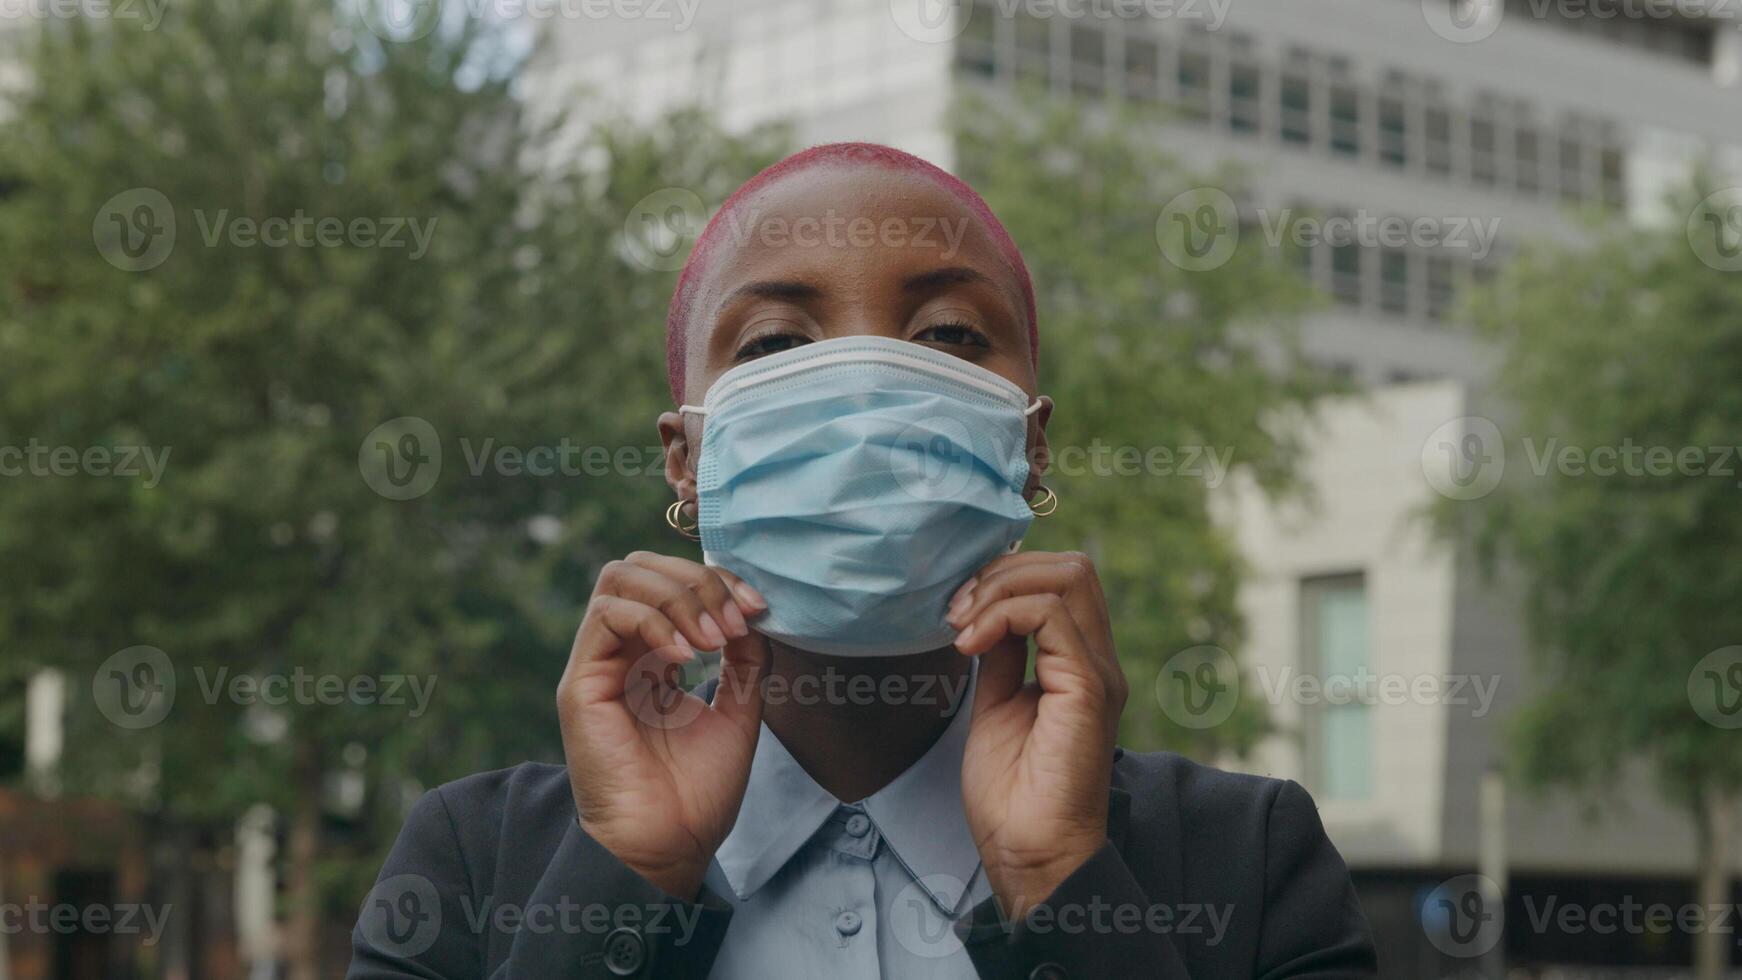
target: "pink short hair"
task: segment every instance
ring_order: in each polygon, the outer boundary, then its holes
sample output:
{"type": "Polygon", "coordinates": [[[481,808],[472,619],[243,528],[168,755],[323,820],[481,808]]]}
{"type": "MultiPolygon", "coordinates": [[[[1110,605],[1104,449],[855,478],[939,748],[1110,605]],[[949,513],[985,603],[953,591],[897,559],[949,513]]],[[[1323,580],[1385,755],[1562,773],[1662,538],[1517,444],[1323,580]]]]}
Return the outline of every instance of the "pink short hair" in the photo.
{"type": "Polygon", "coordinates": [[[966,206],[979,219],[1018,280],[1027,321],[1032,356],[1038,365],[1038,325],[1033,284],[1019,249],[980,195],[961,180],[919,157],[885,145],[857,142],[823,144],[789,155],[757,174],[732,193],[704,229],[682,269],[668,311],[666,344],[669,382],[674,402],[683,402],[689,320],[693,295],[721,238],[718,232],[724,221],[752,194],[782,177],[823,165],[866,165],[919,175],[935,183],[966,206]]]}

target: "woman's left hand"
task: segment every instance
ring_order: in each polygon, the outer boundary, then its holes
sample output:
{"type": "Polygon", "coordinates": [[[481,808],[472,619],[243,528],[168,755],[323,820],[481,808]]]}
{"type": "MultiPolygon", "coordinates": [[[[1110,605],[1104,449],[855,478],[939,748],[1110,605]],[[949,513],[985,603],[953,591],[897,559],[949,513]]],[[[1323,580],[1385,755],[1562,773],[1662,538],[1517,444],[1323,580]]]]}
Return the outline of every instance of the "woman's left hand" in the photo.
{"type": "Polygon", "coordinates": [[[955,646],[962,654],[982,657],[962,775],[966,815],[991,886],[1005,917],[1015,921],[1041,902],[1105,843],[1113,744],[1128,688],[1116,655],[1104,596],[1091,560],[1081,553],[1027,553],[1002,556],[984,567],[954,598],[947,621],[960,630],[955,646]],[[1029,636],[1036,645],[1036,681],[1025,682],[1029,636]]]}

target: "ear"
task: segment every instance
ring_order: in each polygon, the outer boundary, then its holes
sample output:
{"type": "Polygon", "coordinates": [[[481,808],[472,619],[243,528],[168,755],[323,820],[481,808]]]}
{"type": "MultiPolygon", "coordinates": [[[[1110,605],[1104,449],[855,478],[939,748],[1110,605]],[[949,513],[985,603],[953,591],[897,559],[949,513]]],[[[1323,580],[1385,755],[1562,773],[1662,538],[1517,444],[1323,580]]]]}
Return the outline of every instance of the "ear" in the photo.
{"type": "Polygon", "coordinates": [[[1042,395],[1038,397],[1040,408],[1032,415],[1028,431],[1028,455],[1030,470],[1023,492],[1025,497],[1031,497],[1037,492],[1050,463],[1050,448],[1046,433],[1046,428],[1054,407],[1053,401],[1048,396],[1042,395]]]}
{"type": "Polygon", "coordinates": [[[666,481],[679,500],[694,501],[696,496],[695,456],[686,423],[687,417],[677,412],[664,412],[659,416],[657,424],[664,450],[664,469],[666,481]]]}

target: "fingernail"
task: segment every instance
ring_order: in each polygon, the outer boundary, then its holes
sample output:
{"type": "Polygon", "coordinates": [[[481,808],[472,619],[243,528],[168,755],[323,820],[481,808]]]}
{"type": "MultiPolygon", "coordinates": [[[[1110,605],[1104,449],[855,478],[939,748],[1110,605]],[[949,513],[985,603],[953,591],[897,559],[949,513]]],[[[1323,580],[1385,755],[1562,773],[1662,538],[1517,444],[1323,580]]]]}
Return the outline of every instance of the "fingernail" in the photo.
{"type": "Polygon", "coordinates": [[[699,617],[700,629],[706,642],[710,644],[711,648],[717,649],[724,646],[726,642],[726,637],[718,624],[705,610],[699,617]]]}
{"type": "Polygon", "coordinates": [[[688,662],[695,659],[695,651],[688,641],[680,634],[675,634],[670,649],[675,651],[674,659],[678,662],[688,662]]]}
{"type": "Polygon", "coordinates": [[[732,590],[737,597],[748,605],[757,610],[765,610],[769,607],[766,601],[757,590],[746,583],[740,581],[733,584],[732,590]]]}
{"type": "Polygon", "coordinates": [[[954,625],[959,617],[971,606],[974,582],[970,581],[963,592],[959,590],[953,599],[946,615],[946,620],[954,625]]]}
{"type": "Polygon", "coordinates": [[[973,634],[976,628],[975,624],[971,624],[959,632],[955,640],[956,645],[960,646],[964,643],[970,641],[973,634]]]}
{"type": "Polygon", "coordinates": [[[970,595],[977,586],[977,577],[971,578],[958,587],[952,599],[952,608],[958,602],[970,595]]]}
{"type": "Polygon", "coordinates": [[[725,620],[726,631],[729,636],[736,638],[748,635],[747,623],[735,602],[728,602],[722,606],[722,615],[725,620]]]}

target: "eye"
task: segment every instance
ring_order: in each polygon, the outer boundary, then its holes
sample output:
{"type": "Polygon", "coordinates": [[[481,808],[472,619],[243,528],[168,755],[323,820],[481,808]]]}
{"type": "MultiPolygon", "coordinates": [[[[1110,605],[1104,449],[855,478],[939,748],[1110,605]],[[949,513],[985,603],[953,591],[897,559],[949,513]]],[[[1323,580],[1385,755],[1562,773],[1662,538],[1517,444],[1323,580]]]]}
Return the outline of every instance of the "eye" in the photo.
{"type": "Polygon", "coordinates": [[[776,332],[759,335],[744,343],[734,355],[734,363],[742,362],[777,353],[811,342],[810,338],[796,333],[783,333],[776,332]]]}
{"type": "Polygon", "coordinates": [[[931,325],[916,336],[915,340],[955,346],[990,347],[990,342],[985,334],[970,324],[963,322],[947,322],[931,325]]]}

